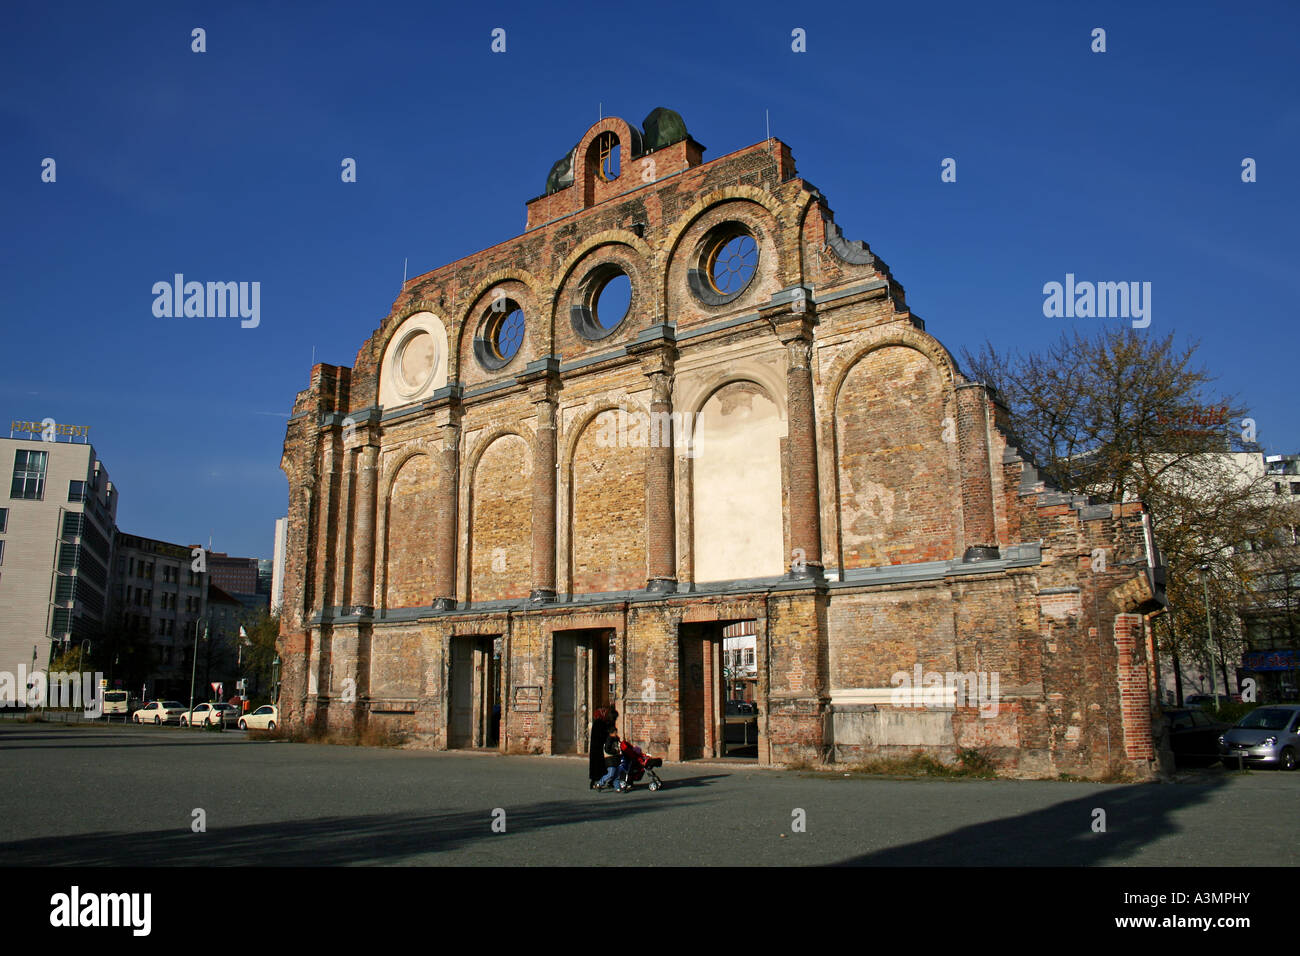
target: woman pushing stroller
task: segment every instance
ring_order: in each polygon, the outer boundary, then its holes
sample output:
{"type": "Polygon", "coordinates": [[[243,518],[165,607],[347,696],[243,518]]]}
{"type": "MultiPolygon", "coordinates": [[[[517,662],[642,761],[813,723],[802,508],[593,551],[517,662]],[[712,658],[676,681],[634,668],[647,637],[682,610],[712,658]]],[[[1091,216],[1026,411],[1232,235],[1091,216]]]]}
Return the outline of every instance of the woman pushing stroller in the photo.
{"type": "Polygon", "coordinates": [[[660,789],[662,783],[654,769],[662,766],[662,759],[646,755],[641,749],[618,737],[616,728],[610,727],[603,751],[607,769],[605,775],[594,785],[594,789],[601,790],[611,787],[617,791],[629,791],[647,774],[650,778],[649,789],[653,791],[660,789]]]}
{"type": "Polygon", "coordinates": [[[615,727],[611,725],[608,729],[607,736],[603,746],[604,761],[606,768],[604,775],[595,783],[594,789],[601,790],[611,787],[616,790],[621,790],[625,769],[621,742],[615,727]]]}

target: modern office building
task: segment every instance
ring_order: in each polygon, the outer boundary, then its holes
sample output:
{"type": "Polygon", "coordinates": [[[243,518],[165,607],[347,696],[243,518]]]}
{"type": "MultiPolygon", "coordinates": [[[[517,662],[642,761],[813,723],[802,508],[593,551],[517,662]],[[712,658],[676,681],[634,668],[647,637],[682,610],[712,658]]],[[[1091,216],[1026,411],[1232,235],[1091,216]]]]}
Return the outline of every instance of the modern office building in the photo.
{"type": "Polygon", "coordinates": [[[1237,677],[1239,685],[1249,678],[1255,681],[1257,699],[1263,702],[1294,701],[1300,699],[1300,455],[1270,455],[1265,458],[1265,479],[1277,504],[1291,512],[1291,521],[1268,546],[1252,554],[1253,586],[1240,608],[1245,644],[1237,677]]]}
{"type": "Polygon", "coordinates": [[[57,425],[46,423],[12,422],[11,433],[30,434],[31,438],[0,438],[0,466],[10,469],[9,494],[0,504],[0,670],[16,672],[19,665],[44,668],[55,654],[83,640],[95,641],[105,621],[118,494],[92,444],[74,439],[87,433],[86,427],[57,425]]]}
{"type": "Polygon", "coordinates": [[[1285,496],[1300,502],[1300,455],[1268,455],[1265,459],[1266,474],[1276,496],[1285,496]]]}
{"type": "Polygon", "coordinates": [[[234,597],[250,611],[270,608],[271,600],[271,577],[269,564],[264,568],[262,562],[267,559],[233,557],[223,552],[208,551],[206,560],[212,582],[228,594],[234,597]]]}
{"type": "Polygon", "coordinates": [[[257,593],[258,575],[258,564],[256,558],[245,558],[233,557],[223,552],[209,551],[206,557],[207,564],[212,582],[229,594],[253,594],[257,593]]]}

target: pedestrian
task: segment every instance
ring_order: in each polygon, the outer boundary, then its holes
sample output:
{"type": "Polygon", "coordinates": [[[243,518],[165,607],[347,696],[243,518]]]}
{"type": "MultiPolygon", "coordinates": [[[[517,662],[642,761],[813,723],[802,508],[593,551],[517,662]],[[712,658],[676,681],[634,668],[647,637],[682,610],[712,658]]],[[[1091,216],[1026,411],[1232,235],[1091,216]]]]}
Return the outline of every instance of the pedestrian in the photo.
{"type": "Polygon", "coordinates": [[[622,764],[621,742],[616,729],[611,723],[603,750],[603,761],[606,767],[605,773],[596,784],[594,789],[600,790],[611,784],[616,790],[620,788],[621,781],[620,772],[622,764]]]}
{"type": "Polygon", "coordinates": [[[589,788],[595,789],[598,781],[606,771],[603,749],[610,728],[617,719],[618,714],[615,708],[611,707],[598,709],[594,712],[589,752],[589,788]]]}

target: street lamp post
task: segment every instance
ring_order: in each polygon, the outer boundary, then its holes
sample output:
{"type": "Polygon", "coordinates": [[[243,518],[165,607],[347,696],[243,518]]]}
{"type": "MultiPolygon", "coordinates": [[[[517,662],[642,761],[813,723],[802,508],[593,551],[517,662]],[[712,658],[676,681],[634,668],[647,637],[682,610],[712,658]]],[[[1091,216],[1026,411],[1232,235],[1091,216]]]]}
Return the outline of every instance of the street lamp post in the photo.
{"type": "MultiPolygon", "coordinates": [[[[1209,565],[1202,565],[1200,569],[1202,578],[1204,599],[1206,611],[1207,629],[1207,654],[1209,662],[1210,695],[1214,707],[1218,707],[1214,669],[1212,624],[1208,596],[1208,579],[1209,565]]],[[[1228,690],[1225,685],[1225,695],[1228,690]]]]}
{"type": "Polygon", "coordinates": [[[247,638],[245,628],[241,626],[239,632],[240,635],[237,647],[237,670],[238,680],[242,686],[239,692],[241,700],[241,706],[245,711],[247,708],[247,698],[248,694],[247,685],[247,680],[244,676],[242,668],[242,651],[244,647],[251,647],[251,641],[247,638]]]}
{"type": "MultiPolygon", "coordinates": [[[[197,662],[197,647],[199,639],[199,625],[200,621],[196,620],[194,647],[192,657],[192,673],[189,704],[189,710],[187,716],[187,721],[193,728],[193,718],[194,692],[197,662]]],[[[207,633],[208,629],[207,621],[203,619],[204,631],[204,635],[203,639],[206,641],[208,637],[207,633]]]]}

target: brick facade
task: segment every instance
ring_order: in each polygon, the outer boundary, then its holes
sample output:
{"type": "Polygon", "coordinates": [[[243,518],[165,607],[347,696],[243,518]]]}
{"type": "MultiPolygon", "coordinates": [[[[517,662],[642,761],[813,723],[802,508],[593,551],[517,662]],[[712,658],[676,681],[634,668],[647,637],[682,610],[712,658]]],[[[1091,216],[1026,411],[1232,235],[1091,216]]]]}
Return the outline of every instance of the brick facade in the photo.
{"type": "Polygon", "coordinates": [[[1149,625],[1162,600],[1141,504],[1095,505],[1048,490],[1006,437],[1005,411],[984,386],[969,381],[906,304],[903,289],[864,243],[844,241],[824,196],[796,174],[789,147],[772,139],[705,163],[701,146],[683,132],[666,143],[662,118],[640,130],[613,116],[592,127],[553,169],[546,194],[531,201],[523,235],[410,280],[349,368],[317,365],[293,406],[282,463],[291,487],[281,647],[285,720],[351,730],[368,723],[401,730],[432,747],[489,746],[512,752],[581,752],[592,709],[614,700],[624,735],[671,760],[725,753],[721,629],[743,620],[756,636],[759,762],[927,750],[948,761],[964,748],[987,749],[1010,773],[1100,775],[1119,762],[1144,772],[1152,766],[1149,625]],[[753,243],[747,281],[719,283],[716,260],[738,236],[753,243]],[[603,282],[625,274],[632,298],[623,320],[603,305],[603,282]],[[525,318],[516,352],[500,331],[517,308],[525,318]],[[620,148],[619,176],[600,174],[611,134],[620,148]],[[899,697],[910,683],[933,684],[926,699],[899,697]]]}

